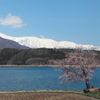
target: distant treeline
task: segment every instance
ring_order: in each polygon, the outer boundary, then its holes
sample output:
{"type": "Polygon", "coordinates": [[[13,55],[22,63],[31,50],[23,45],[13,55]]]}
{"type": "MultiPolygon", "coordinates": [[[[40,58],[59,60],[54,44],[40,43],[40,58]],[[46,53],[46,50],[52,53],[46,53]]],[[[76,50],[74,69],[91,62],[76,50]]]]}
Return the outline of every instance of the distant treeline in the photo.
{"type": "MultiPolygon", "coordinates": [[[[42,65],[49,64],[49,60],[55,59],[54,60],[58,59],[62,59],[66,57],[66,55],[70,52],[75,50],[71,49],[50,49],[44,48],[32,49],[28,49],[22,50],[18,49],[7,48],[0,50],[0,65],[9,65],[7,64],[12,65],[33,65],[31,64],[38,65],[42,65]]],[[[98,53],[98,59],[100,59],[100,51],[93,51],[97,53],[98,53]]]]}

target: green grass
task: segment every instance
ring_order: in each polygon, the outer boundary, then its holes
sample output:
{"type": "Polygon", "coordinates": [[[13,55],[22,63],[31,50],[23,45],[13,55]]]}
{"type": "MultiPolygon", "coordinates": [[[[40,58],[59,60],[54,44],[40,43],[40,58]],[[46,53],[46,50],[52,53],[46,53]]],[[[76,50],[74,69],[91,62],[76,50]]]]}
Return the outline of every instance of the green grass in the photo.
{"type": "Polygon", "coordinates": [[[83,93],[83,95],[92,97],[99,98],[100,100],[100,93],[89,93],[85,94],[87,93],[83,93]]]}
{"type": "Polygon", "coordinates": [[[1,91],[0,94],[10,94],[14,93],[12,94],[21,93],[73,93],[77,94],[91,97],[98,98],[100,99],[100,93],[85,93],[81,91],[71,90],[32,90],[34,91],[31,90],[29,91],[1,91]]]}

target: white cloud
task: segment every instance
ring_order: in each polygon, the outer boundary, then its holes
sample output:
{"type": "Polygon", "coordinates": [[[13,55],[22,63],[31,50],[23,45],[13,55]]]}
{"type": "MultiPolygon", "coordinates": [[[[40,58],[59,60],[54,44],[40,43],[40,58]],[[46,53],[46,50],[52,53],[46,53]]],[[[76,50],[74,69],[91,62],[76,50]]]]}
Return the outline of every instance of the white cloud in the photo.
{"type": "Polygon", "coordinates": [[[21,18],[17,16],[12,16],[12,14],[10,13],[5,17],[7,18],[2,19],[4,18],[0,18],[0,25],[11,25],[13,27],[21,27],[26,25],[28,24],[24,24],[21,18]]]}
{"type": "Polygon", "coordinates": [[[45,37],[42,35],[39,36],[44,39],[45,37]]]}

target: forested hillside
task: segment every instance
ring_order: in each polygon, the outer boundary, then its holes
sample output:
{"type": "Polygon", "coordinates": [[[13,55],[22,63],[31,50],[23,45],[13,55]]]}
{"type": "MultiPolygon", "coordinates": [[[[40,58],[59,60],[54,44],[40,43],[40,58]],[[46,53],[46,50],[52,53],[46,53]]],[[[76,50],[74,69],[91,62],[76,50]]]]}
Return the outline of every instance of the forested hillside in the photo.
{"type": "MultiPolygon", "coordinates": [[[[37,65],[41,65],[50,64],[49,61],[50,60],[54,59],[54,60],[58,59],[62,59],[65,58],[65,55],[68,55],[66,54],[70,52],[75,50],[71,49],[49,49],[45,48],[31,49],[24,49],[26,50],[20,49],[6,48],[1,50],[0,51],[0,65],[9,65],[7,64],[12,65],[33,65],[31,64],[37,65]]],[[[96,52],[98,55],[98,59],[100,59],[100,51],[93,51],[96,52]]]]}
{"type": "Polygon", "coordinates": [[[48,49],[44,48],[34,49],[30,49],[22,50],[9,48],[5,48],[5,49],[0,50],[0,64],[3,65],[9,64],[18,65],[24,65],[39,64],[37,65],[42,64],[48,64],[48,60],[55,59],[63,59],[65,57],[65,53],[63,52],[61,51],[63,50],[57,49],[48,49]]]}

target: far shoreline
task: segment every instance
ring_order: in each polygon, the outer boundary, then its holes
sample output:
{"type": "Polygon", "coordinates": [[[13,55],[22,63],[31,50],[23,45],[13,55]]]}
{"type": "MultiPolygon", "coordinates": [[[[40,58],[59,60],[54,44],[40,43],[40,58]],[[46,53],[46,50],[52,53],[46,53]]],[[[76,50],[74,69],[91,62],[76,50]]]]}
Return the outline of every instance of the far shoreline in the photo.
{"type": "Polygon", "coordinates": [[[0,65],[0,67],[59,67],[59,65],[0,65]]]}
{"type": "MultiPolygon", "coordinates": [[[[0,65],[0,67],[62,67],[59,65],[0,65]]],[[[95,68],[99,68],[100,66],[100,65],[96,65],[98,66],[95,68]]],[[[78,65],[74,65],[72,66],[76,66],[78,65]]],[[[67,66],[69,65],[64,65],[67,66]]]]}

